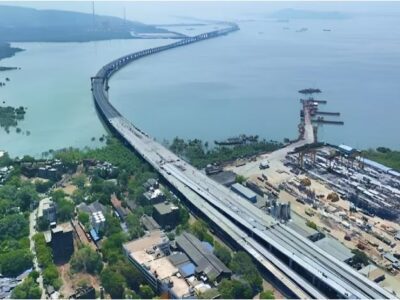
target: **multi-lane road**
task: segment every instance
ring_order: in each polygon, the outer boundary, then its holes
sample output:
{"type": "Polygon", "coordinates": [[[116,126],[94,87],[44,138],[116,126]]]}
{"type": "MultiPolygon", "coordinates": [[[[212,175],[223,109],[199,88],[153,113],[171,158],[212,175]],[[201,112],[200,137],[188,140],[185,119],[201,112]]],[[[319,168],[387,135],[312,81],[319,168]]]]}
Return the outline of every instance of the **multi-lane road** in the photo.
{"type": "MultiPolygon", "coordinates": [[[[284,224],[280,224],[247,201],[223,186],[212,180],[150,137],[127,120],[111,105],[108,98],[109,80],[112,75],[126,65],[142,57],[170,49],[183,46],[211,38],[222,36],[238,30],[236,24],[229,24],[226,28],[192,37],[164,46],[149,49],[130,54],[113,61],[103,67],[92,80],[92,90],[96,106],[105,121],[116,134],[128,143],[174,187],[195,207],[210,219],[223,232],[236,242],[274,275],[291,292],[292,296],[303,298],[394,298],[390,293],[361,275],[346,264],[338,260],[320,249],[311,242],[301,236],[284,224]]],[[[283,156],[291,149],[314,141],[314,137],[311,123],[305,117],[305,132],[301,140],[285,149],[278,150],[277,156],[283,156]]]]}

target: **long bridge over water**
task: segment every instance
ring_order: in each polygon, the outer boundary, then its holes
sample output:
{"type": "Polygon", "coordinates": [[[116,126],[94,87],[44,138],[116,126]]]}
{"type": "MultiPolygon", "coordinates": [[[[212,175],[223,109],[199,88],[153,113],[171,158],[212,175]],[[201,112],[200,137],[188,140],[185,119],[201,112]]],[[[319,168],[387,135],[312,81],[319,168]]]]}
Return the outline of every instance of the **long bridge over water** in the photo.
{"type": "MultiPolygon", "coordinates": [[[[145,160],[177,191],[186,199],[188,206],[208,219],[218,231],[247,252],[254,258],[286,293],[287,297],[308,298],[393,298],[392,294],[366,278],[346,264],[325,252],[284,224],[278,223],[259,209],[227,188],[217,183],[167,149],[122,116],[108,100],[109,79],[123,67],[141,58],[175,48],[226,35],[239,30],[238,25],[229,23],[225,28],[183,39],[177,42],[132,53],[119,58],[103,66],[91,80],[94,102],[102,118],[112,131],[128,144],[145,160]]],[[[287,148],[279,150],[279,156],[283,156],[292,148],[315,142],[313,130],[307,114],[304,133],[302,139],[287,148]]]]}

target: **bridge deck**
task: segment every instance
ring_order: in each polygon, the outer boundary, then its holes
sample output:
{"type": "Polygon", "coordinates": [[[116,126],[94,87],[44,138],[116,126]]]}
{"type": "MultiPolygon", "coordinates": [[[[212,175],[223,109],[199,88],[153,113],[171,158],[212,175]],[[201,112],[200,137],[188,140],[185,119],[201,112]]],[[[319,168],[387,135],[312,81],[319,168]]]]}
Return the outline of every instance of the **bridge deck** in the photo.
{"type": "MultiPolygon", "coordinates": [[[[228,189],[218,184],[185,162],[181,161],[178,157],[125,119],[121,115],[109,102],[107,92],[109,78],[116,72],[131,62],[145,56],[215,37],[237,30],[237,26],[232,26],[226,29],[203,34],[195,37],[187,38],[172,44],[140,51],[115,60],[103,67],[92,80],[93,96],[97,107],[110,125],[147,161],[169,182],[183,194],[195,207],[217,220],[220,227],[225,233],[233,238],[256,259],[279,277],[284,284],[300,297],[306,297],[323,298],[323,294],[292,270],[275,256],[254,240],[253,236],[270,244],[336,291],[343,297],[349,297],[353,295],[362,298],[389,298],[394,297],[376,284],[363,277],[354,270],[328,255],[310,242],[301,237],[283,225],[277,225],[274,220],[251,204],[228,189]],[[250,238],[246,232],[252,233],[250,238]]],[[[305,130],[304,139],[296,143],[297,146],[314,142],[314,134],[310,118],[306,110],[305,115],[305,130]]],[[[278,150],[279,155],[283,155],[289,150],[278,150]]]]}

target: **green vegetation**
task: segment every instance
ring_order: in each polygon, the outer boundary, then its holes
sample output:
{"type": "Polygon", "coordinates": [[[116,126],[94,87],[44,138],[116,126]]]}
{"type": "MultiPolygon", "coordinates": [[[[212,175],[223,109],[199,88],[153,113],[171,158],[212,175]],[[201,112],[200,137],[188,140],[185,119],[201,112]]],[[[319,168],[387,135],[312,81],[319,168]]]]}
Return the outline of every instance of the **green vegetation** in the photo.
{"type": "Polygon", "coordinates": [[[16,299],[40,299],[41,297],[41,290],[39,286],[36,282],[36,280],[31,274],[25,279],[24,279],[23,283],[15,287],[12,292],[11,298],[16,299]]]}
{"type": "Polygon", "coordinates": [[[316,224],[317,223],[312,222],[314,221],[308,220],[307,219],[306,224],[307,226],[313,229],[318,230],[318,228],[316,224]]]}
{"type": "Polygon", "coordinates": [[[53,186],[54,182],[53,182],[49,180],[46,181],[42,180],[36,180],[34,184],[35,184],[35,188],[38,193],[44,193],[48,192],[51,187],[53,186]]]}
{"type": "Polygon", "coordinates": [[[96,40],[119,39],[130,39],[135,38],[129,33],[132,31],[139,33],[163,33],[168,31],[158,27],[128,20],[124,21],[123,19],[115,17],[98,15],[93,19],[92,14],[76,12],[51,10],[39,10],[25,7],[7,6],[0,6],[0,36],[2,40],[13,42],[83,42],[96,40]]]}
{"type": "Polygon", "coordinates": [[[125,293],[132,295],[136,295],[136,293],[132,293],[132,290],[137,291],[141,294],[142,298],[151,298],[155,295],[152,290],[148,291],[148,286],[144,285],[143,287],[144,280],[141,275],[128,261],[124,260],[112,265],[107,266],[101,273],[101,281],[104,288],[106,292],[110,294],[112,298],[124,298],[125,293]]]}
{"type": "Polygon", "coordinates": [[[80,212],[78,215],[78,221],[88,230],[90,227],[90,218],[88,213],[84,212],[80,212]]]}
{"type": "Polygon", "coordinates": [[[246,253],[242,251],[238,251],[233,257],[230,266],[231,270],[237,275],[241,276],[242,280],[246,281],[250,285],[252,292],[253,296],[258,293],[262,290],[262,278],[259,272],[253,262],[250,256],[246,253]]]}
{"type": "Polygon", "coordinates": [[[230,250],[216,241],[214,243],[214,253],[224,264],[228,266],[231,262],[232,258],[230,250]]]}
{"type": "Polygon", "coordinates": [[[236,182],[241,184],[245,183],[247,179],[242,175],[237,175],[235,179],[236,182]]]}
{"type": "Polygon", "coordinates": [[[223,279],[218,287],[222,299],[249,299],[253,298],[253,294],[251,288],[248,283],[238,280],[234,280],[236,279],[231,280],[223,279]]]}
{"type": "Polygon", "coordinates": [[[202,241],[206,241],[213,245],[214,241],[214,240],[212,236],[208,231],[208,227],[206,223],[204,221],[200,220],[196,220],[193,224],[191,224],[189,228],[190,232],[196,236],[196,237],[202,241]]]}
{"type": "Polygon", "coordinates": [[[141,237],[144,233],[144,231],[140,222],[140,215],[137,213],[130,213],[126,218],[126,222],[130,235],[131,239],[135,239],[141,237]]]}
{"type": "Polygon", "coordinates": [[[20,274],[24,271],[32,267],[33,265],[32,261],[33,257],[29,249],[16,249],[11,252],[0,254],[0,273],[5,276],[14,277],[18,276],[20,274]]]}
{"type": "Polygon", "coordinates": [[[222,163],[235,160],[239,158],[248,157],[275,150],[281,147],[283,145],[277,142],[264,140],[258,142],[230,147],[220,146],[210,149],[208,149],[208,144],[206,141],[205,143],[198,139],[190,140],[184,140],[176,137],[173,141],[169,148],[172,151],[184,159],[189,161],[193,165],[198,168],[204,168],[206,165],[214,163],[222,163]]]}
{"type": "Polygon", "coordinates": [[[23,120],[26,112],[24,108],[25,107],[19,106],[21,107],[16,108],[9,106],[5,106],[7,107],[0,106],[0,127],[4,128],[7,133],[11,132],[10,131],[10,127],[15,127],[17,126],[19,122],[23,120]]]}
{"type": "Polygon", "coordinates": [[[369,259],[366,253],[358,249],[353,249],[352,252],[354,255],[354,256],[351,261],[351,263],[353,266],[361,264],[365,266],[368,265],[369,261],[369,259]]]}
{"type": "Polygon", "coordinates": [[[74,272],[83,272],[87,273],[94,274],[100,273],[103,267],[102,259],[100,254],[88,247],[83,247],[75,252],[72,257],[70,261],[71,269],[74,272]]]}
{"type": "Polygon", "coordinates": [[[47,246],[44,235],[43,233],[37,233],[33,238],[35,245],[35,249],[39,265],[43,268],[43,280],[44,284],[51,285],[56,289],[60,288],[62,283],[61,282],[57,268],[53,262],[52,253],[51,249],[47,246]]]}
{"type": "MultiPolygon", "coordinates": [[[[29,248],[29,213],[32,207],[36,206],[38,197],[37,193],[33,185],[29,183],[20,181],[18,175],[12,175],[4,185],[0,187],[0,272],[5,276],[17,276],[27,269],[32,267],[32,255],[29,248]]],[[[0,162],[6,165],[10,164],[10,159],[7,157],[0,162]]]]}
{"type": "Polygon", "coordinates": [[[152,299],[155,295],[153,291],[150,286],[146,285],[141,285],[139,289],[139,293],[142,299],[152,299]]]}
{"type": "Polygon", "coordinates": [[[262,299],[275,299],[274,292],[271,290],[265,290],[267,291],[262,291],[260,294],[259,298],[262,299]]]}
{"type": "Polygon", "coordinates": [[[362,152],[362,156],[369,159],[376,161],[386,166],[394,169],[398,171],[400,171],[400,151],[394,150],[392,150],[388,148],[382,147],[378,147],[376,150],[370,149],[362,152]]]}
{"type": "Polygon", "coordinates": [[[106,292],[110,294],[112,298],[119,298],[119,299],[123,298],[126,283],[124,278],[119,272],[115,271],[110,267],[107,267],[102,271],[101,276],[101,281],[104,288],[106,292]]]}

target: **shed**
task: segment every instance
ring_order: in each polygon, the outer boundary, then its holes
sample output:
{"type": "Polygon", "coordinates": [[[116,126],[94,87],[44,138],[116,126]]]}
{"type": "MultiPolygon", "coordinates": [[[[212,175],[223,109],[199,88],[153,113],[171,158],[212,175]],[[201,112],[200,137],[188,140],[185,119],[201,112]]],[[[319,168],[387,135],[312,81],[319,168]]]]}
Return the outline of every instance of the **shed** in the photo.
{"type": "Polygon", "coordinates": [[[362,158],[362,162],[369,167],[370,167],[382,172],[387,173],[392,169],[384,165],[374,161],[370,160],[371,159],[362,158]]]}
{"type": "Polygon", "coordinates": [[[210,175],[208,176],[211,178],[215,181],[223,185],[228,187],[232,185],[236,182],[236,173],[235,173],[231,171],[223,171],[218,173],[210,175]]]}
{"type": "Polygon", "coordinates": [[[343,153],[343,154],[350,155],[356,152],[357,150],[347,145],[342,144],[338,146],[339,151],[343,153]]]}
{"type": "Polygon", "coordinates": [[[358,271],[361,274],[365,276],[369,279],[377,283],[382,281],[385,279],[385,275],[384,271],[380,269],[376,266],[372,264],[370,264],[366,266],[358,271]]]}

